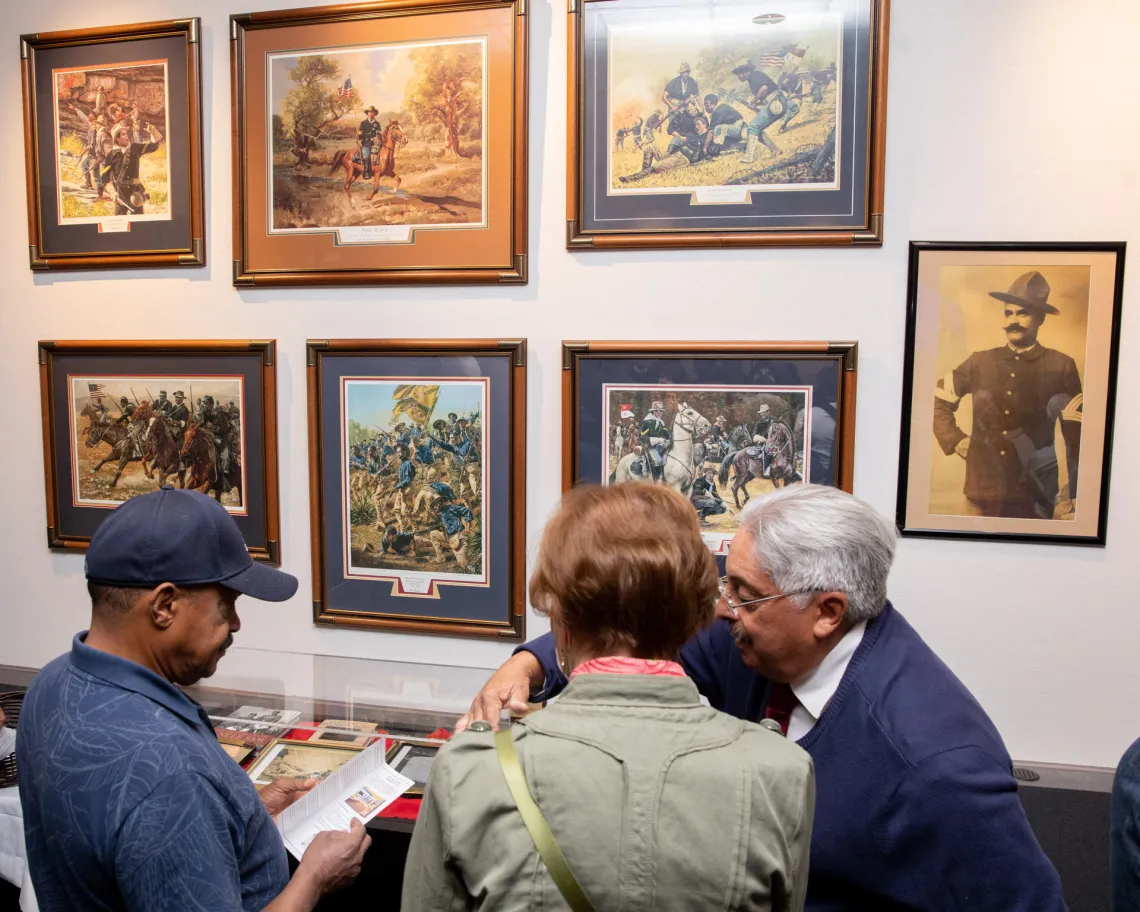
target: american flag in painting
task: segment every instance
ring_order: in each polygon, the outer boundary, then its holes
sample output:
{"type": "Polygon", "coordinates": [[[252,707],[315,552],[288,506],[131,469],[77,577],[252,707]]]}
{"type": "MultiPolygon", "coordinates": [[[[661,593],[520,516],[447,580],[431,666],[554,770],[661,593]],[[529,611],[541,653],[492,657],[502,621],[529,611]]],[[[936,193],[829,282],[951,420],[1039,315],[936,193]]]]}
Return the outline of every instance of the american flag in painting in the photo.
{"type": "Polygon", "coordinates": [[[89,382],[87,385],[89,392],[89,398],[97,404],[101,404],[103,398],[105,394],[105,388],[103,384],[89,382]]]}
{"type": "Polygon", "coordinates": [[[783,65],[785,57],[785,55],[781,53],[777,54],[769,54],[761,57],[758,64],[762,67],[779,67],[783,65]]]}
{"type": "Polygon", "coordinates": [[[355,91],[352,85],[351,77],[350,76],[344,80],[343,86],[337,89],[337,96],[341,98],[351,98],[354,94],[355,91]]]}

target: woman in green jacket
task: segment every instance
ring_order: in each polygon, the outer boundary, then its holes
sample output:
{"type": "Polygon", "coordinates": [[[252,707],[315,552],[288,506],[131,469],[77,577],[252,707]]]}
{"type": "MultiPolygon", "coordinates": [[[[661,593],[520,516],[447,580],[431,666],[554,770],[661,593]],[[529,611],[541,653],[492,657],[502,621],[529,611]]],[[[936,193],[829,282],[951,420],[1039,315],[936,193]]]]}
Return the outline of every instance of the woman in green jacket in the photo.
{"type": "Polygon", "coordinates": [[[494,733],[488,730],[459,733],[437,756],[417,824],[405,871],[402,908],[415,912],[483,909],[504,912],[535,909],[654,910],[802,910],[806,886],[814,797],[814,773],[808,754],[771,730],[721,714],[701,703],[695,686],[672,659],[696,631],[711,622],[718,593],[715,561],[702,543],[696,511],[679,493],[649,483],[611,487],[579,487],[569,492],[545,530],[529,594],[535,610],[550,617],[562,669],[572,679],[555,703],[515,724],[508,733],[526,780],[520,802],[535,802],[570,872],[556,882],[525,823],[509,785],[494,733]],[[584,898],[568,903],[576,882],[584,898]]]}

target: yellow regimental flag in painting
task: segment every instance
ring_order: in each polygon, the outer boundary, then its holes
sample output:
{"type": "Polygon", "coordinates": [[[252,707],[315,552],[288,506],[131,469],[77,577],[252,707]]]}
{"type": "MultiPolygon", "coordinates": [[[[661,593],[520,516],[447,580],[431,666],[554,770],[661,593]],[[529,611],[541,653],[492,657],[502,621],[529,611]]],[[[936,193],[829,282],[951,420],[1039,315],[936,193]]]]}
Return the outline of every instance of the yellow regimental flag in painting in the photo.
{"type": "Polygon", "coordinates": [[[392,412],[392,419],[394,422],[402,411],[414,422],[422,427],[427,423],[438,399],[440,389],[439,385],[421,385],[406,384],[397,386],[393,393],[393,399],[397,400],[392,412]]]}

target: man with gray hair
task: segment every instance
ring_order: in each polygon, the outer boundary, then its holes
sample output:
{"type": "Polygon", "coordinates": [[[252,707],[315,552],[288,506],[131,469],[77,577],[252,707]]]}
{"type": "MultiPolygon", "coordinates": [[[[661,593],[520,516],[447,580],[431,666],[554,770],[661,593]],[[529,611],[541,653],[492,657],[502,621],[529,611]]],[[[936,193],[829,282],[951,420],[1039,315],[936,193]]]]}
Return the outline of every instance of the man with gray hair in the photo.
{"type": "MultiPolygon", "coordinates": [[[[995,727],[967,690],[885,597],[896,541],[896,529],[871,507],[836,488],[795,484],[749,502],[728,557],[714,624],[684,646],[679,660],[712,706],[737,717],[778,727],[812,756],[816,769],[817,795],[806,909],[821,912],[844,910],[969,910],[973,912],[1062,912],[1065,908],[1059,877],[1035,840],[1018,798],[1010,758],[995,727]]],[[[525,700],[542,701],[565,687],[548,634],[522,646],[489,680],[458,727],[483,719],[496,726],[502,706],[525,712],[525,700]]]]}

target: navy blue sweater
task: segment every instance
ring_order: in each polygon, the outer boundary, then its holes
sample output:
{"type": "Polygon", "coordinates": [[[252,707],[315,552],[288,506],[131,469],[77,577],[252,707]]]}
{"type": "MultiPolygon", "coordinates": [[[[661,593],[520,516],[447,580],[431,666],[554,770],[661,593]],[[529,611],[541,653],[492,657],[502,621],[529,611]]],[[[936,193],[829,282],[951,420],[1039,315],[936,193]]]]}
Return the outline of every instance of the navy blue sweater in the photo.
{"type": "MultiPolygon", "coordinates": [[[[817,795],[806,908],[812,912],[920,910],[966,912],[1061,912],[1065,909],[1059,876],[1036,842],[1018,798],[1010,759],[996,728],[970,693],[889,602],[880,616],[869,624],[836,692],[813,729],[798,742],[815,761],[817,795]]],[[[719,620],[684,646],[680,660],[713,707],[747,720],[762,718],[769,683],[744,664],[725,621],[719,620]]],[[[547,674],[541,699],[558,693],[566,682],[558,670],[549,633],[522,647],[539,658],[547,674]]]]}

